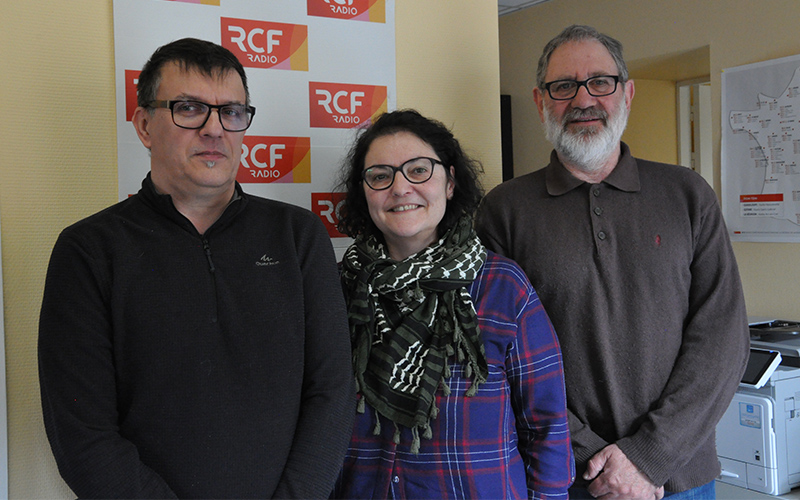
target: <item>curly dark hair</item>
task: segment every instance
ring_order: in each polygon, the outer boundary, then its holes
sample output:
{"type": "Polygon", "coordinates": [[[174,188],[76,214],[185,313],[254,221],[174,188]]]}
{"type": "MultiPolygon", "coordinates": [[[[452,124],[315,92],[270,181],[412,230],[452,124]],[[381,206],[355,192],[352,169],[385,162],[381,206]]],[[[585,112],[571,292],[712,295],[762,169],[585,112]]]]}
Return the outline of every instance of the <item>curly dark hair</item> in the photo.
{"type": "Polygon", "coordinates": [[[440,236],[456,223],[463,214],[473,216],[484,194],[478,178],[483,169],[480,162],[469,157],[463,150],[459,142],[445,125],[438,121],[425,117],[415,110],[407,109],[382,114],[372,125],[362,130],[350,149],[340,170],[337,191],[344,191],[347,196],[338,213],[338,230],[352,238],[362,234],[383,237],[371,219],[364,190],[368,188],[362,183],[362,172],[365,166],[365,158],[374,140],[380,137],[403,132],[411,133],[432,147],[443,164],[448,176],[455,184],[453,196],[447,203],[445,214],[438,227],[438,232],[440,236]],[[451,176],[449,167],[452,166],[455,173],[451,176]]]}

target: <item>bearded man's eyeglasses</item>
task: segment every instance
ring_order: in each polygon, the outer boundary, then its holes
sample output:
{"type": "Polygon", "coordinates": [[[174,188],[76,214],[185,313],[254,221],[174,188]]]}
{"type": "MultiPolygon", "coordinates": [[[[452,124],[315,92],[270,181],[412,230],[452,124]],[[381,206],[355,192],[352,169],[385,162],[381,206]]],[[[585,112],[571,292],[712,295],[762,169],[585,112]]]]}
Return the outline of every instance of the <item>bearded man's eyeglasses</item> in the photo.
{"type": "Polygon", "coordinates": [[[577,95],[578,91],[581,86],[585,87],[590,96],[601,97],[613,94],[616,91],[617,85],[620,80],[619,76],[611,75],[602,75],[593,77],[583,81],[571,80],[558,80],[545,83],[544,87],[547,91],[553,100],[568,100],[572,99],[577,95]]]}

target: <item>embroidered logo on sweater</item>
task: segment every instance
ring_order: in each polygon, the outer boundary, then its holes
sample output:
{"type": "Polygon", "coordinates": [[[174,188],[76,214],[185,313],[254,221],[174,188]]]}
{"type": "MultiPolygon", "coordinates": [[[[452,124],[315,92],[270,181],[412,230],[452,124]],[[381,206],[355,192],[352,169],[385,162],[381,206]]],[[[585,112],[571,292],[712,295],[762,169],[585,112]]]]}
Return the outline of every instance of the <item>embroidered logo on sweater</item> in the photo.
{"type": "Polygon", "coordinates": [[[255,262],[256,266],[271,266],[276,265],[280,263],[280,261],[275,260],[265,254],[260,259],[255,262]]]}

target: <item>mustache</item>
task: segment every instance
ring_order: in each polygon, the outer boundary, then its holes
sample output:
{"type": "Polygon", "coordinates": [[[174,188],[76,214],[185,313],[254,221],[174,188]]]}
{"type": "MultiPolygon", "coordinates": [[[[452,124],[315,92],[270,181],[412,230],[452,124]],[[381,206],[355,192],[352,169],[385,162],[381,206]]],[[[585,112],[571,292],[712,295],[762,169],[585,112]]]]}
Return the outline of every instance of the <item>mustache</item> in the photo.
{"type": "Polygon", "coordinates": [[[590,107],[588,108],[575,108],[571,109],[565,113],[562,119],[562,126],[566,126],[569,122],[577,120],[598,119],[602,120],[605,125],[608,119],[608,112],[594,107],[590,107]]]}

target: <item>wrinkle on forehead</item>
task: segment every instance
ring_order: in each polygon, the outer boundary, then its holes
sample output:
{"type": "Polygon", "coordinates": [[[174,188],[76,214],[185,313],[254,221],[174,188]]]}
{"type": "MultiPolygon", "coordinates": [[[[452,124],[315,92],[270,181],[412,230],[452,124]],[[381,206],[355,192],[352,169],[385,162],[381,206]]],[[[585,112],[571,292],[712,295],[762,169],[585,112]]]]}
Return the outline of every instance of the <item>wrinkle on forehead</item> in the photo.
{"type": "Polygon", "coordinates": [[[546,82],[565,79],[576,80],[582,80],[601,75],[617,75],[619,71],[615,62],[608,49],[599,42],[594,40],[569,41],[557,47],[551,55],[546,74],[546,82]]]}

